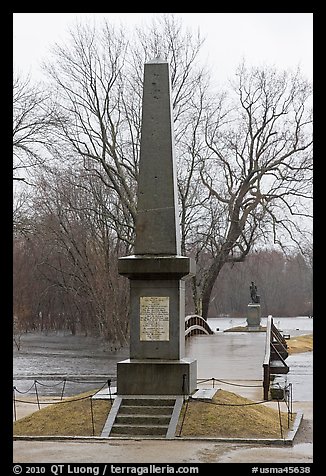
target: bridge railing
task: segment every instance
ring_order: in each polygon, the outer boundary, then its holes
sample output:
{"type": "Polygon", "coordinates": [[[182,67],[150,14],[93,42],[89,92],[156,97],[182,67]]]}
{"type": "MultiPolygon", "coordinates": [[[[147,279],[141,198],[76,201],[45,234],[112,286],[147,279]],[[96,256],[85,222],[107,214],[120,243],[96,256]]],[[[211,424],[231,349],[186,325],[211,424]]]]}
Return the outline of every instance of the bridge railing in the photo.
{"type": "Polygon", "coordinates": [[[185,319],[185,336],[186,338],[197,334],[214,334],[213,330],[210,327],[206,320],[202,317],[198,315],[188,315],[185,319]]]}
{"type": "Polygon", "coordinates": [[[263,364],[263,396],[264,400],[268,400],[268,394],[270,385],[271,375],[284,374],[289,372],[289,368],[285,361],[288,356],[287,344],[285,339],[278,329],[274,325],[272,316],[268,316],[267,321],[266,333],[265,354],[263,364]]]}

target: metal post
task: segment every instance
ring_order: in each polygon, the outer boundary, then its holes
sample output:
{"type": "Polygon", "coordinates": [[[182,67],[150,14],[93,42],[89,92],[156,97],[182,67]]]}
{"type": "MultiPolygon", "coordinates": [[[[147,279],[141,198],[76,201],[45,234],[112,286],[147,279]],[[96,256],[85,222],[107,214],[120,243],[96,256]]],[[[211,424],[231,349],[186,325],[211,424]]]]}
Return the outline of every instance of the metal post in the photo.
{"type": "Polygon", "coordinates": [[[269,388],[270,382],[270,371],[269,364],[263,364],[263,399],[267,401],[268,399],[269,388]]]}
{"type": "Polygon", "coordinates": [[[66,379],[65,377],[62,390],[61,395],[61,401],[62,401],[65,388],[66,383],[66,379]]]}
{"type": "Polygon", "coordinates": [[[184,401],[186,400],[186,396],[189,392],[188,393],[187,382],[187,374],[183,374],[183,379],[182,390],[184,397],[184,401]]]}
{"type": "Polygon", "coordinates": [[[40,409],[40,404],[38,394],[37,387],[36,383],[37,383],[35,379],[34,382],[35,390],[37,401],[39,411],[40,409]]]}
{"type": "Polygon", "coordinates": [[[287,414],[288,428],[289,430],[290,424],[290,395],[289,386],[291,385],[288,385],[285,390],[287,401],[287,410],[288,408],[287,414]]]}
{"type": "Polygon", "coordinates": [[[15,392],[16,388],[14,385],[13,390],[13,398],[14,414],[14,421],[18,420],[17,419],[16,407],[15,392]]]}
{"type": "Polygon", "coordinates": [[[108,379],[108,386],[110,401],[110,402],[112,406],[112,402],[111,387],[111,379],[108,379]]]}
{"type": "Polygon", "coordinates": [[[279,419],[280,425],[281,435],[282,440],[283,438],[283,432],[282,425],[281,414],[280,410],[279,399],[277,399],[278,407],[279,419]]]}

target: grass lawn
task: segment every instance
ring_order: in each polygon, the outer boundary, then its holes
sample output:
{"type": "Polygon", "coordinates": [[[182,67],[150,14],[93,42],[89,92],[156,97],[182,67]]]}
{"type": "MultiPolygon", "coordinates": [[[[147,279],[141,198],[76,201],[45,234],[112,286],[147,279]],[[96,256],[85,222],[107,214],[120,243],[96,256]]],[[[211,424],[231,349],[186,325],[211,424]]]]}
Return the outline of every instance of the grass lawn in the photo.
{"type": "Polygon", "coordinates": [[[303,335],[294,337],[287,340],[288,350],[289,354],[301,352],[313,351],[313,334],[308,334],[310,335],[303,335]]]}
{"type": "MultiPolygon", "coordinates": [[[[176,434],[179,435],[181,423],[186,409],[186,413],[182,427],[181,436],[190,436],[236,438],[281,438],[279,414],[277,410],[270,408],[263,404],[251,405],[253,401],[228,391],[218,390],[211,402],[197,401],[192,400],[188,405],[187,410],[185,404],[183,407],[176,434]]],[[[281,414],[283,434],[286,434],[287,428],[287,415],[284,411],[286,408],[284,402],[281,406],[281,414]]]]}
{"type": "Polygon", "coordinates": [[[14,435],[48,436],[93,436],[93,423],[94,421],[94,436],[100,436],[101,432],[106,420],[111,407],[109,400],[92,400],[88,397],[96,392],[91,391],[66,399],[61,402],[47,406],[32,414],[14,422],[13,431],[14,435]],[[93,421],[92,419],[92,409],[93,411],[93,421]]]}

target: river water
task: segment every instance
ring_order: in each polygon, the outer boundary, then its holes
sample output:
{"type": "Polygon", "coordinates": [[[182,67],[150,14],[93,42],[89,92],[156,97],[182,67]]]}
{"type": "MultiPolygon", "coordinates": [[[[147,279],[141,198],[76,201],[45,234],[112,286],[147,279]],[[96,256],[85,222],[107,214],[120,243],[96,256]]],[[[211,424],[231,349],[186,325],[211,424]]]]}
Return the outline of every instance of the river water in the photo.
{"type": "MultiPolygon", "coordinates": [[[[129,357],[129,349],[125,348],[118,350],[110,349],[109,345],[98,339],[89,337],[67,335],[62,333],[35,334],[30,333],[22,335],[21,346],[19,352],[15,346],[13,352],[13,382],[16,398],[22,399],[26,396],[33,396],[37,390],[39,395],[72,395],[105,386],[110,378],[112,387],[116,386],[116,365],[118,361],[123,360],[129,357]]],[[[233,333],[232,345],[223,346],[223,331],[231,327],[246,325],[246,319],[238,318],[215,318],[207,321],[217,336],[195,336],[186,340],[186,356],[196,357],[198,364],[198,378],[213,377],[228,378],[227,366],[222,367],[224,374],[215,375],[219,368],[211,366],[216,362],[228,361],[228,355],[231,359],[236,351],[239,356],[239,363],[248,356],[241,356],[241,345],[242,339],[256,339],[260,346],[263,345],[264,333],[233,333]],[[215,338],[219,345],[214,345],[215,338]]],[[[290,372],[287,377],[289,382],[293,383],[295,400],[306,401],[312,401],[313,352],[290,355],[287,359],[287,363],[290,367],[290,372]]],[[[292,336],[303,334],[309,334],[313,332],[313,320],[306,317],[288,318],[274,318],[274,325],[283,332],[292,336]]],[[[250,365],[246,367],[252,379],[255,371],[260,379],[261,366],[257,366],[257,370],[250,369],[250,365]]],[[[234,378],[245,378],[239,364],[239,375],[233,373],[234,378]]],[[[266,325],[266,319],[262,318],[262,325],[266,325]]]]}
{"type": "MultiPolygon", "coordinates": [[[[304,316],[300,317],[273,317],[273,322],[277,329],[279,329],[282,333],[289,334],[292,336],[305,334],[309,334],[313,332],[313,319],[304,316]]],[[[212,318],[207,321],[213,331],[217,331],[218,328],[220,332],[230,328],[240,326],[246,326],[246,318],[212,318]]],[[[261,321],[261,325],[266,327],[267,318],[262,316],[261,321]]]]}
{"type": "MultiPolygon", "coordinates": [[[[285,376],[287,383],[292,383],[294,401],[313,401],[313,352],[306,352],[302,353],[295,353],[288,356],[286,362],[290,369],[289,373],[285,376]]],[[[287,334],[291,337],[313,333],[313,319],[305,316],[300,317],[273,317],[273,323],[282,334],[287,334]]],[[[246,326],[246,318],[213,318],[208,320],[210,327],[218,334],[222,334],[227,329],[239,326],[246,326]]],[[[214,355],[207,355],[208,347],[207,345],[200,349],[195,346],[194,351],[197,355],[199,370],[201,362],[203,365],[203,370],[211,367],[214,359],[214,355]],[[206,352],[206,362],[202,362],[200,358],[200,352],[206,352]]],[[[235,336],[237,348],[239,348],[239,343],[241,340],[241,335],[247,339],[257,339],[258,337],[256,333],[251,333],[251,336],[246,333],[237,332],[235,336]]],[[[261,372],[261,368],[257,366],[253,369],[248,366],[248,373],[252,374],[261,372]]],[[[261,318],[261,325],[266,327],[267,318],[261,318]]],[[[229,350],[226,348],[224,352],[235,353],[235,350],[229,350]]],[[[240,377],[241,366],[239,364],[239,375],[236,377],[240,377]]],[[[258,333],[259,334],[265,338],[265,334],[258,333]]],[[[242,357],[245,358],[250,361],[246,355],[242,357]]],[[[241,375],[246,378],[245,372],[241,375]]],[[[236,351],[241,356],[240,350],[236,351]]],[[[189,341],[192,347],[193,342],[189,341]]]]}

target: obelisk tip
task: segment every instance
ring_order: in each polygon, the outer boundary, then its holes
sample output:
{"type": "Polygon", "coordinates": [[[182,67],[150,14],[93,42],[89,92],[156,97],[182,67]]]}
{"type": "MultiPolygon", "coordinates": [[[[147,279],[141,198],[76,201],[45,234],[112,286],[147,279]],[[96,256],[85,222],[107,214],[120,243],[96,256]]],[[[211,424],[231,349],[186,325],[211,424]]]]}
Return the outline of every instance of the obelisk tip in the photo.
{"type": "Polygon", "coordinates": [[[146,63],[150,64],[165,63],[167,63],[167,60],[166,60],[159,56],[156,57],[146,63]]]}

